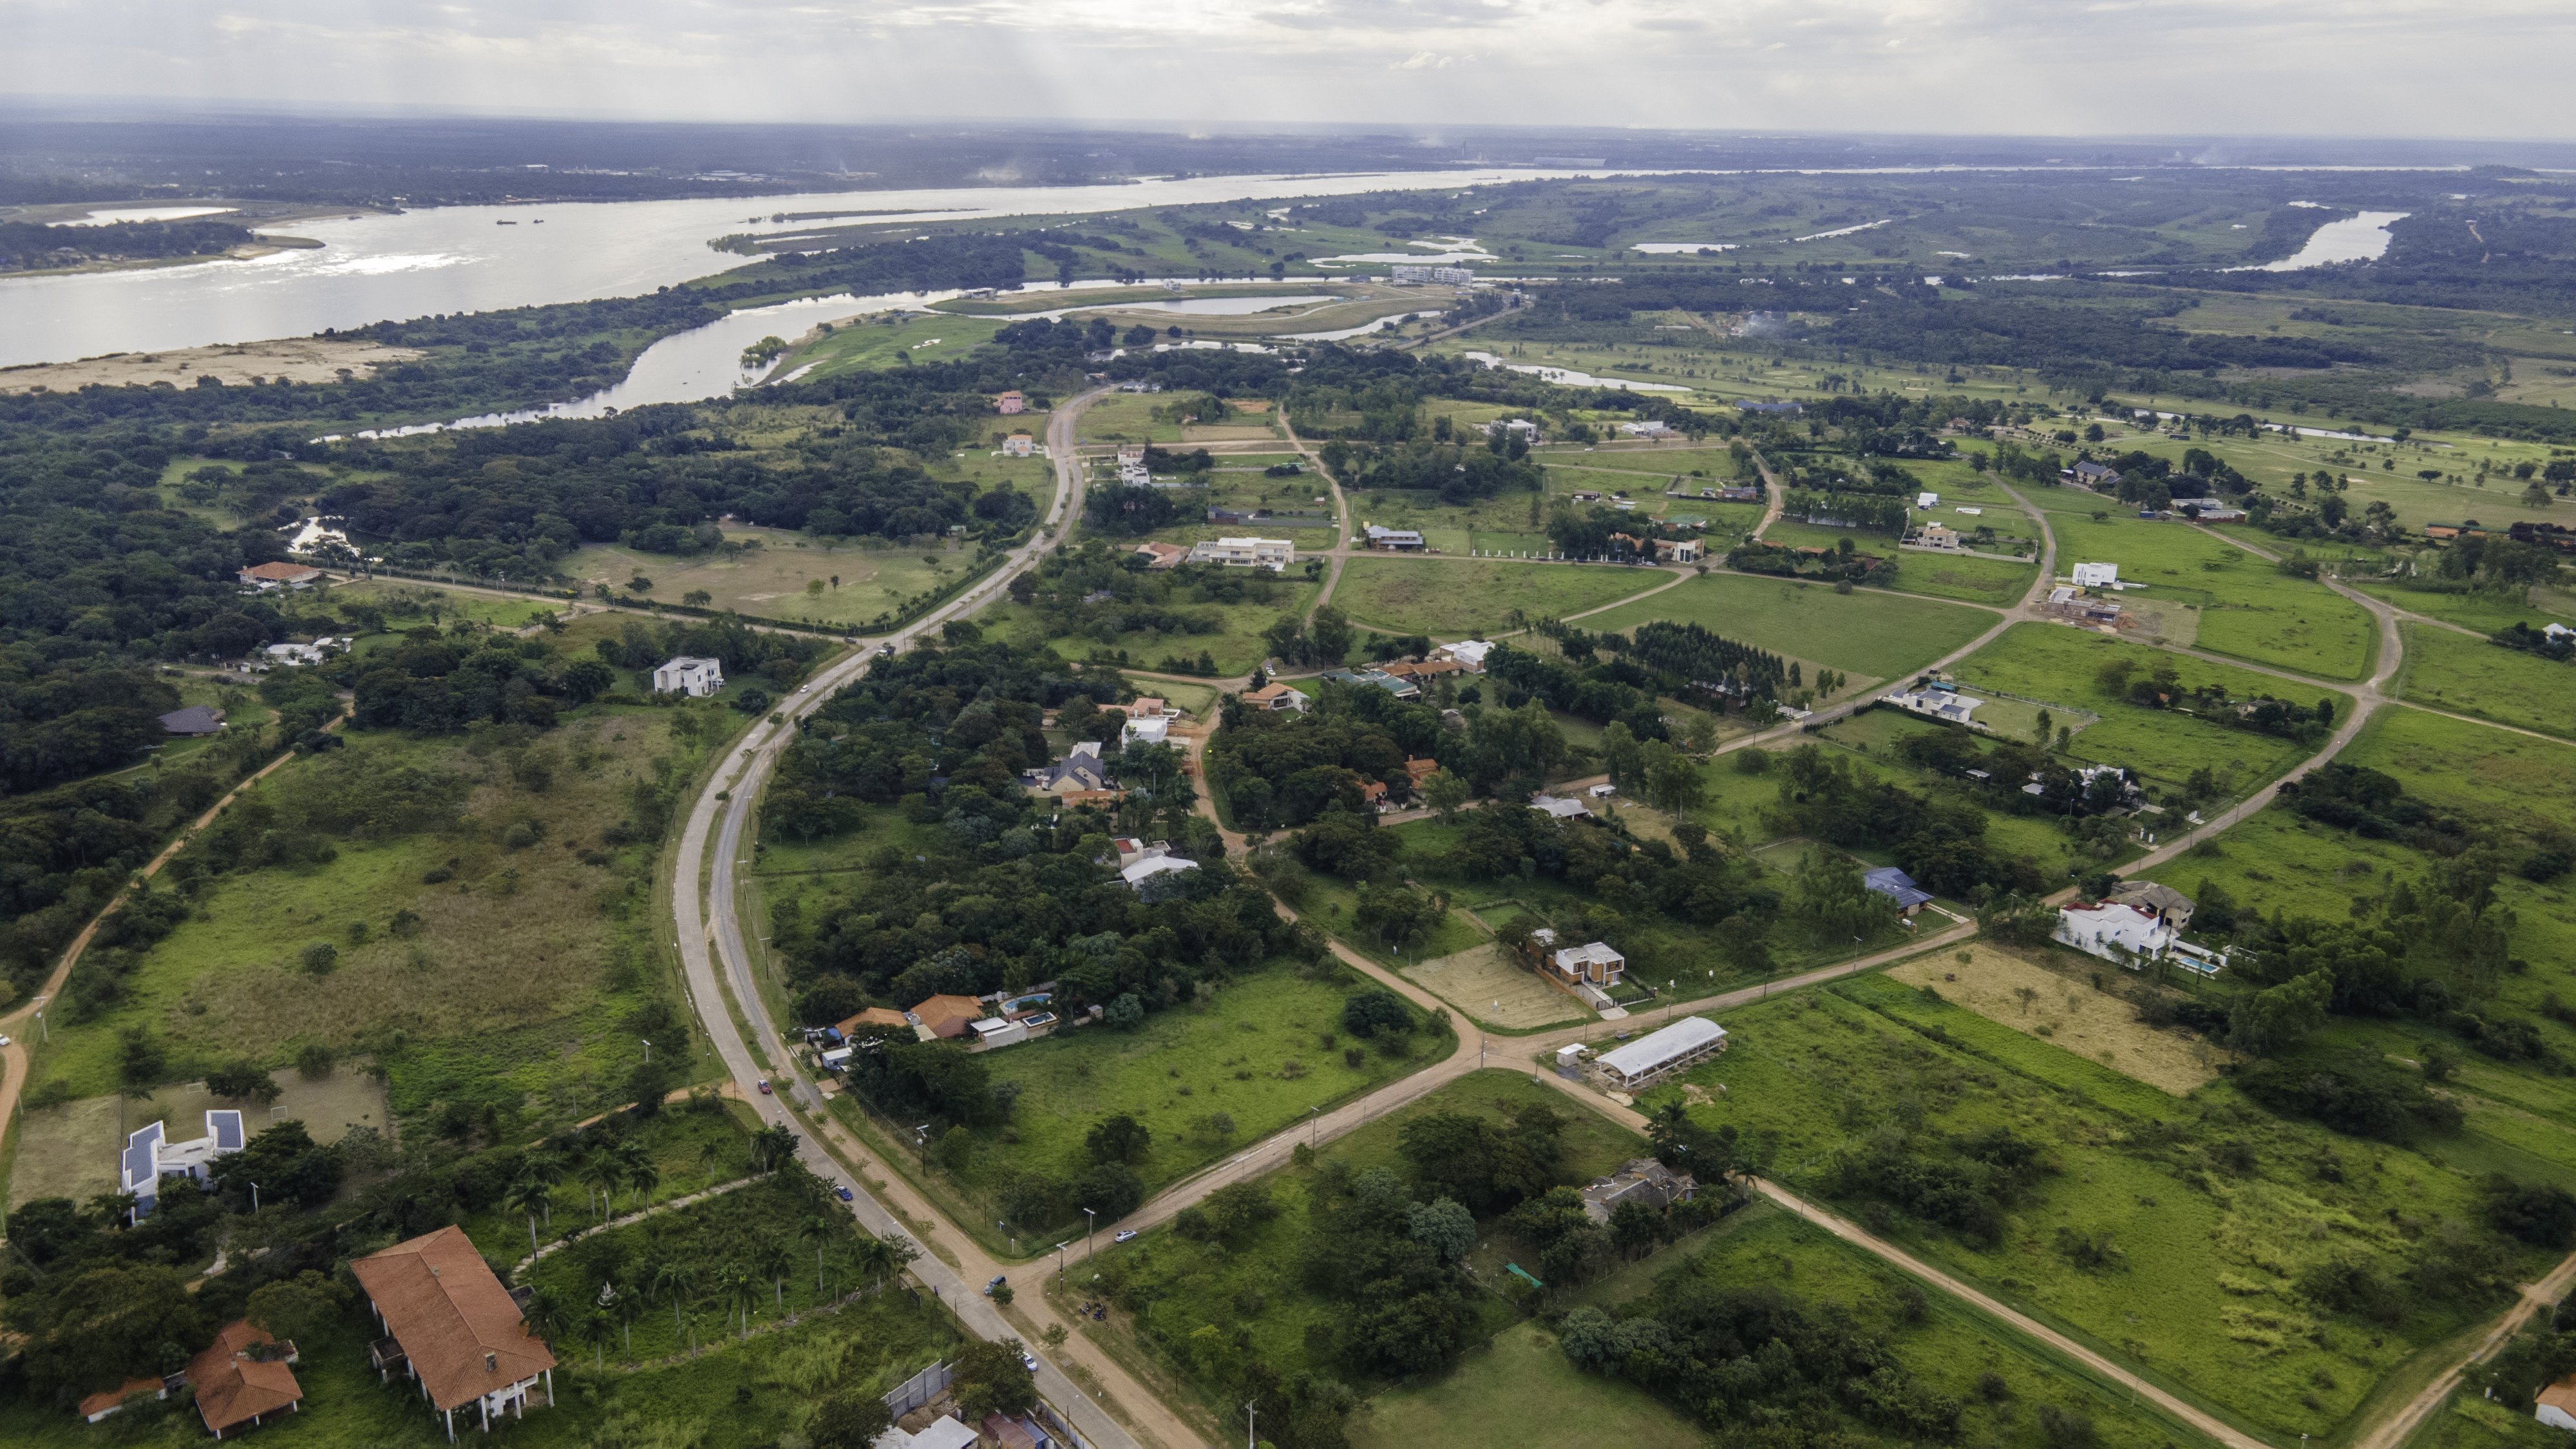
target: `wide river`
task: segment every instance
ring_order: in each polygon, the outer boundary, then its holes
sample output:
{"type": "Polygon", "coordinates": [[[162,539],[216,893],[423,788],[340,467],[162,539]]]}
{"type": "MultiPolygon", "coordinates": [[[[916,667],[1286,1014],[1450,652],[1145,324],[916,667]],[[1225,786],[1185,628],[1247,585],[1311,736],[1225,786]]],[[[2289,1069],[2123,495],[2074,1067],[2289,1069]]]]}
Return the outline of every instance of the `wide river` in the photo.
{"type": "Polygon", "coordinates": [[[830,222],[771,223],[773,212],[895,212],[849,220],[954,222],[964,216],[1057,215],[1182,204],[1439,188],[1590,173],[1512,168],[1470,171],[1216,177],[1079,187],[968,188],[635,202],[429,208],[396,215],[300,222],[285,230],[326,243],[250,261],[221,261],[158,269],[0,280],[0,365],[77,360],[82,357],[304,335],[387,320],[636,294],[742,265],[746,258],[707,249],[708,239],[730,233],[796,234],[830,222]]]}

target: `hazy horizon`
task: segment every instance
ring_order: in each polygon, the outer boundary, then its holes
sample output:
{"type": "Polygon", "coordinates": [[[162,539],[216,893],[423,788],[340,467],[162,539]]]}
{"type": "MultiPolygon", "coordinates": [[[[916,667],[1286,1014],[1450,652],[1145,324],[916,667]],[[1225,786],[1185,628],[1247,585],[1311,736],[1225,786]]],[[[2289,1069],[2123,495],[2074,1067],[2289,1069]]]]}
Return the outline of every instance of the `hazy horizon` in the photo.
{"type": "Polygon", "coordinates": [[[2554,84],[2576,50],[2565,11],[2526,0],[2481,0],[2441,7],[2292,0],[2260,7],[2184,2],[2077,8],[1948,0],[1690,7],[1659,0],[1544,6],[1529,0],[1294,0],[1266,5],[1073,3],[857,4],[833,0],[786,9],[652,0],[611,9],[539,0],[504,8],[397,0],[321,23],[304,7],[254,0],[213,11],[157,0],[81,5],[45,0],[15,7],[0,92],[72,104],[265,106],[295,109],[426,107],[453,114],[630,120],[865,123],[950,122],[1009,114],[1033,122],[1229,131],[1343,122],[1426,131],[1484,125],[2028,137],[2576,139],[2554,84]]]}

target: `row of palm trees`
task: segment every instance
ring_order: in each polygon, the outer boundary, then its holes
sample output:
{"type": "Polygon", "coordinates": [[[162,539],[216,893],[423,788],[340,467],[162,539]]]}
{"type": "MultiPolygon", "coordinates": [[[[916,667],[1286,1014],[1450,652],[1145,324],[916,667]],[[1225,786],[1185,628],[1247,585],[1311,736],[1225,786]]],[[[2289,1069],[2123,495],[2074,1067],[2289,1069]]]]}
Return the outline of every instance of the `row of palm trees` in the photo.
{"type": "Polygon", "coordinates": [[[760,1289],[769,1288],[778,1318],[785,1320],[784,1282],[797,1271],[803,1245],[814,1247],[817,1303],[838,1297],[840,1281],[867,1280],[875,1290],[919,1252],[907,1242],[859,1235],[853,1242],[848,1218],[819,1207],[790,1230],[766,1234],[746,1244],[741,1254],[714,1265],[676,1254],[638,1263],[625,1272],[626,1288],[607,1281],[587,1304],[578,1304],[542,1288],[532,1295],[523,1312],[531,1331],[550,1341],[579,1336],[594,1344],[596,1366],[604,1367],[605,1344],[622,1334],[624,1355],[632,1363],[632,1325],[649,1301],[667,1306],[673,1315],[675,1345],[685,1339],[693,1357],[698,1351],[699,1313],[722,1305],[727,1333],[748,1338],[760,1289]]]}
{"type": "MultiPolygon", "coordinates": [[[[551,1231],[551,1207],[556,1187],[567,1181],[579,1182],[586,1190],[586,1208],[594,1223],[615,1215],[618,1195],[624,1194],[631,1209],[661,1185],[664,1172],[643,1143],[632,1137],[620,1137],[574,1154],[540,1150],[525,1158],[506,1196],[508,1206],[527,1215],[532,1255],[538,1251],[539,1220],[551,1231]]],[[[784,1126],[773,1126],[750,1135],[749,1144],[755,1165],[761,1172],[792,1158],[795,1136],[784,1126]]],[[[707,1188],[712,1186],[719,1171],[734,1158],[733,1143],[711,1137],[695,1154],[707,1188]]]]}

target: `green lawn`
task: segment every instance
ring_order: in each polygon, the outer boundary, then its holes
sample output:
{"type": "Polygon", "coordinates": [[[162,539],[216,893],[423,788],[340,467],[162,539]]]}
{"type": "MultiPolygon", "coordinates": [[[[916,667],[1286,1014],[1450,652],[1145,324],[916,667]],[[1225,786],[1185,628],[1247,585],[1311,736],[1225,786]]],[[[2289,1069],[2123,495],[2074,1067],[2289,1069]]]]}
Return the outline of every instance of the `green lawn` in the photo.
{"type": "MultiPolygon", "coordinates": [[[[1398,633],[1426,633],[1444,641],[1465,636],[1470,631],[1498,631],[1514,610],[1531,618],[1564,617],[1590,610],[1668,583],[1673,575],[1652,569],[1530,564],[1497,560],[1354,558],[1348,563],[1332,602],[1358,623],[1398,633]]],[[[1598,618],[1585,621],[1586,627],[1605,627],[1598,618]]]]}
{"type": "Polygon", "coordinates": [[[1221,626],[1211,634],[1169,633],[1152,629],[1129,629],[1102,636],[1045,635],[1045,622],[1037,608],[1001,600],[977,613],[974,619],[991,634],[1018,642],[1051,644],[1058,655],[1070,661],[1084,661],[1098,651],[1125,652],[1130,667],[1153,671],[1170,655],[1194,660],[1203,652],[1213,655],[1220,676],[1244,675],[1268,656],[1271,647],[1263,632],[1283,615],[1304,616],[1318,587],[1293,574],[1281,583],[1276,600],[1266,604],[1185,603],[1172,606],[1184,614],[1212,616],[1221,626]]]}
{"type": "MultiPolygon", "coordinates": [[[[2061,576],[2077,562],[2118,563],[2122,581],[2148,584],[2147,598],[2195,605],[2201,613],[2197,642],[2205,649],[2325,678],[2361,679],[2369,672],[2377,629],[2367,610],[2315,582],[2283,574],[2272,564],[2184,523],[2138,520],[2115,511],[2098,523],[2088,514],[2053,512],[2061,576]]],[[[2266,541],[2274,553],[2287,550],[2280,540],[2266,541]]]]}
{"type": "Polygon", "coordinates": [[[2115,657],[2133,662],[2141,673],[2159,664],[2174,664],[2184,687],[2215,679],[2239,699],[2262,693],[2309,703],[2317,696],[2334,699],[2339,719],[2353,707],[2348,697],[2320,686],[2309,686],[2106,636],[2045,623],[2025,621],[1954,669],[1960,687],[1973,694],[1981,687],[2097,712],[2103,718],[2074,737],[2071,753],[2088,761],[2123,765],[2163,785],[2180,785],[2198,767],[2212,768],[2225,792],[2237,793],[2274,778],[2312,751],[2293,740],[2220,725],[2175,711],[2142,708],[2100,695],[2093,680],[2101,665],[2115,657]]]}
{"type": "MultiPolygon", "coordinates": [[[[362,604],[384,610],[392,627],[398,630],[425,622],[436,624],[457,619],[469,619],[502,629],[519,629],[566,608],[563,601],[457,591],[413,580],[382,578],[359,580],[331,587],[326,597],[331,605],[362,604]]],[[[361,655],[400,642],[393,634],[361,637],[352,648],[361,655]]]]}
{"type": "Polygon", "coordinates": [[[1071,1179],[1089,1168],[1084,1133],[1113,1113],[1132,1113],[1155,1134],[1152,1150],[1136,1167],[1150,1193],[1305,1117],[1308,1107],[1330,1103],[1390,1081],[1445,1055],[1454,1039],[1417,1031],[1408,1056],[1394,1057],[1343,1032],[1339,1013],[1360,982],[1304,978],[1283,964],[1223,986],[1202,1011],[1183,1007],[1156,1013],[1131,1034],[1092,1026],[983,1056],[996,1084],[1017,1083],[1023,1088],[1009,1126],[979,1133],[976,1159],[958,1178],[971,1192],[991,1189],[1005,1170],[1047,1172],[1071,1179]],[[1205,1120],[1218,1113],[1232,1120],[1231,1132],[1212,1131],[1205,1120]]]}
{"type": "MultiPolygon", "coordinates": [[[[960,316],[896,312],[876,319],[846,323],[798,349],[769,374],[778,378],[805,368],[800,381],[814,382],[849,373],[880,370],[895,366],[960,360],[990,339],[1007,322],[960,316]]],[[[1034,431],[1044,426],[1043,414],[1018,423],[1034,431]]]]}
{"type": "Polygon", "coordinates": [[[1998,620],[1983,610],[1863,590],[1844,595],[1829,586],[1714,572],[1652,597],[1583,620],[1587,629],[1627,631],[1654,619],[1699,623],[1714,632],[1792,657],[1883,680],[1916,671],[1965,644],[1998,620]]]}
{"type": "Polygon", "coordinates": [[[2556,735],[2576,734],[2576,665],[2557,663],[2429,625],[2402,624],[2406,659],[2398,683],[2399,697],[2435,708],[2556,735]]]}
{"type": "Polygon", "coordinates": [[[1694,1449],[1706,1441],[1698,1429],[1646,1391],[1624,1381],[1577,1370],[1541,1323],[1525,1322],[1500,1332],[1489,1345],[1469,1352],[1452,1372],[1440,1379],[1393,1388],[1371,1400],[1348,1434],[1354,1449],[1412,1449],[1433,1444],[1464,1449],[1589,1449],[1606,1443],[1648,1449],[1694,1449]]]}
{"type": "MultiPolygon", "coordinates": [[[[2389,603],[2402,610],[2490,634],[2522,621],[2536,627],[2567,617],[2562,608],[2539,607],[2524,603],[2522,599],[2489,592],[2451,593],[2406,588],[2392,582],[2346,576],[2342,581],[2349,587],[2389,603]]],[[[2531,591],[2546,603],[2557,604],[2564,597],[2551,590],[2531,591]]]]}
{"type": "MultiPolygon", "coordinates": [[[[2144,1365],[2147,1374],[2275,1434],[2335,1435],[2382,1376],[2493,1312],[2495,1302],[2452,1303],[2417,1294],[2397,1328],[2323,1313],[2292,1286],[2309,1265],[2344,1255],[2392,1275],[2437,1246],[2415,1243],[2390,1224],[2390,1213],[2471,1218],[2480,1210],[2477,1177],[2410,1152],[2283,1121],[2243,1102],[2222,1081],[2177,1102],[2045,1041],[2004,1030],[1971,1037],[1973,1014],[1882,981],[1760,1003],[1731,1014],[1732,1050],[1687,1078],[1723,1101],[1692,1109],[1703,1124],[1777,1135],[1772,1177],[1870,1216],[1867,1196],[1842,1190],[1841,1164],[1891,1139],[1937,1155],[1940,1141],[1999,1127],[2048,1154],[2049,1170],[2007,1207],[2001,1239],[1990,1246],[1895,1210],[1884,1210],[1888,1234],[2011,1303],[2144,1365]],[[2116,1254],[2089,1270],[2061,1251],[2060,1228],[2105,1235],[2116,1254]],[[2219,1168],[2212,1149],[2241,1141],[2248,1167],[2219,1168]],[[2153,1115],[2183,1118],[2180,1134],[2141,1131],[2153,1115]],[[2331,1152],[2342,1166],[2328,1177],[2310,1170],[2331,1152]]],[[[2514,1248],[2515,1273],[2536,1272],[2544,1254],[2514,1248]]],[[[1648,1107],[1681,1093],[1678,1084],[1648,1094],[1648,1107]]]]}

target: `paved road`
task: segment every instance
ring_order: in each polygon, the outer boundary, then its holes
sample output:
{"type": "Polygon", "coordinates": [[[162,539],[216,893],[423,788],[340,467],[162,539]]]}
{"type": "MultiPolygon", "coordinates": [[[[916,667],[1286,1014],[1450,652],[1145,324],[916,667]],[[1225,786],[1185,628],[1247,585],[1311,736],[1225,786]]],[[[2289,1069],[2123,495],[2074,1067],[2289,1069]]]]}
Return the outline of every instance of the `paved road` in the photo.
{"type": "MultiPolygon", "coordinates": [[[[796,1134],[800,1161],[827,1181],[899,1181],[844,1132],[833,1131],[827,1145],[805,1113],[819,1113],[822,1097],[791,1067],[792,1059],[760,994],[737,910],[736,866],[746,855],[746,831],[762,782],[797,733],[793,723],[864,673],[877,654],[872,648],[825,669],[786,707],[787,723],[757,725],[736,761],[709,780],[684,822],[674,854],[674,929],[692,1004],[726,1070],[767,1124],[787,1126],[796,1134]],[[763,1079],[775,1083],[782,1096],[758,1093],[763,1079]]],[[[1132,1433],[1049,1355],[1040,1357],[1039,1387],[1084,1436],[1103,1449],[1136,1449],[1156,1442],[1176,1449],[1199,1440],[1152,1395],[1077,1336],[1066,1348],[1147,1433],[1132,1433]]],[[[900,651],[988,602],[1068,537],[1081,508],[1084,483],[1074,432],[1081,412],[1107,391],[1100,389],[1066,401],[1048,421],[1049,446],[1059,472],[1057,497],[1040,534],[975,587],[888,640],[900,651]]],[[[962,1234],[947,1233],[910,1270],[950,1305],[969,1330],[991,1340],[1032,1337],[980,1294],[983,1282],[1002,1269],[962,1234]]],[[[863,1226],[875,1236],[917,1241],[931,1235],[935,1215],[907,1191],[888,1193],[911,1220],[900,1222],[870,1193],[862,1190],[850,1207],[863,1226]]],[[[1022,1314],[1043,1323],[1054,1318],[1040,1294],[1019,1298],[1022,1314]]]]}

